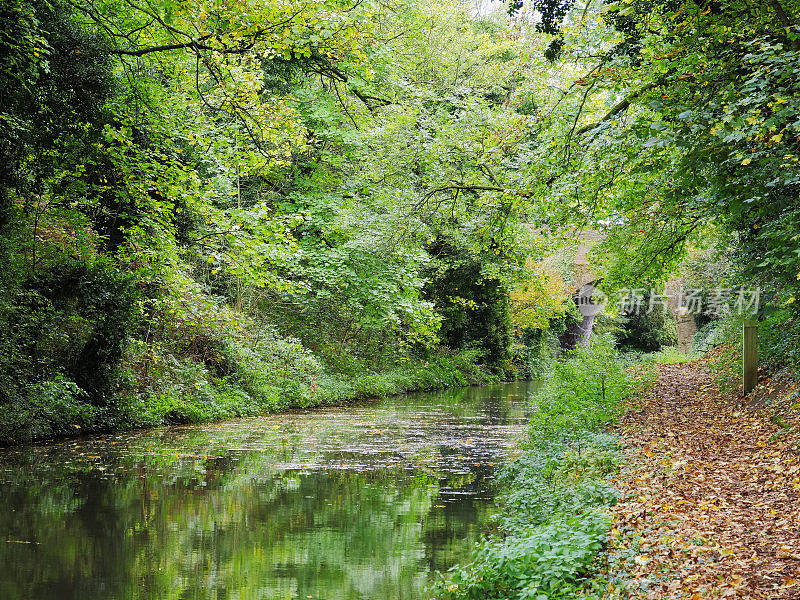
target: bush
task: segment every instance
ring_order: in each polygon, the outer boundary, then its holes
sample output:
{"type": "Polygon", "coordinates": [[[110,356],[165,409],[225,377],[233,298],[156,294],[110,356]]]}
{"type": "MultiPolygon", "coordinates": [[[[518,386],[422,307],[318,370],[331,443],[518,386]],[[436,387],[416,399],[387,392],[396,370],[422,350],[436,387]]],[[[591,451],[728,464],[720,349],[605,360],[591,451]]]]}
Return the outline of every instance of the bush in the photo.
{"type": "Polygon", "coordinates": [[[442,349],[417,357],[385,361],[376,372],[365,361],[343,351],[351,368],[347,373],[330,368],[294,337],[283,335],[274,327],[237,313],[224,304],[200,294],[196,285],[183,280],[180,293],[142,293],[143,299],[115,269],[99,260],[93,265],[40,273],[35,280],[0,294],[0,323],[9,334],[0,341],[0,443],[51,437],[80,432],[193,423],[265,413],[291,407],[308,407],[425,389],[436,389],[496,381],[497,377],[478,365],[485,353],[475,349],[454,353],[442,349]]]}
{"type": "Polygon", "coordinates": [[[620,359],[623,364],[630,368],[640,369],[645,366],[651,366],[657,364],[675,364],[689,362],[697,357],[697,353],[692,351],[687,354],[682,353],[674,346],[667,346],[656,352],[649,352],[627,351],[620,354],[620,359]]]}
{"type": "Polygon", "coordinates": [[[133,321],[136,293],[129,277],[105,261],[98,260],[91,264],[61,264],[20,279],[0,291],[0,346],[0,441],[38,438],[65,434],[89,425],[113,402],[122,357],[133,321]]]}
{"type": "Polygon", "coordinates": [[[606,510],[586,510],[579,516],[561,516],[512,538],[483,544],[475,552],[475,561],[465,569],[455,569],[445,593],[460,598],[474,600],[486,600],[514,598],[534,598],[544,600],[558,596],[562,598],[567,591],[574,590],[578,574],[588,566],[603,546],[610,524],[610,516],[606,510]]]}
{"type": "MultiPolygon", "coordinates": [[[[671,312],[667,307],[656,305],[649,311],[642,309],[635,312],[619,315],[620,328],[617,334],[617,345],[624,350],[636,350],[646,352],[654,352],[660,350],[662,346],[669,346],[677,344],[677,328],[675,320],[671,312]]],[[[649,298],[645,297],[643,302],[644,306],[648,306],[649,298]]]]}
{"type": "Polygon", "coordinates": [[[723,343],[726,341],[726,337],[729,333],[726,329],[730,325],[724,320],[713,320],[700,327],[693,337],[691,346],[692,352],[696,353],[703,354],[723,343]]]}
{"type": "Polygon", "coordinates": [[[98,410],[87,401],[87,394],[75,383],[57,375],[54,379],[37,383],[31,386],[24,398],[18,399],[0,413],[0,441],[5,440],[20,442],[55,435],[63,435],[81,430],[85,424],[90,423],[98,410]]]}
{"type": "Polygon", "coordinates": [[[479,362],[483,352],[476,350],[468,350],[457,353],[450,353],[443,351],[430,353],[425,360],[409,361],[385,372],[352,377],[345,377],[327,374],[321,378],[319,388],[319,403],[335,403],[355,399],[371,398],[417,390],[429,390],[497,382],[497,377],[488,372],[479,362]]]}
{"type": "Polygon", "coordinates": [[[621,400],[630,393],[631,383],[616,355],[610,336],[596,336],[591,346],[574,350],[567,353],[564,360],[555,363],[552,374],[533,400],[533,413],[530,423],[530,444],[534,447],[549,444],[554,436],[569,436],[589,430],[595,430],[619,415],[621,400]]]}
{"type": "MultiPolygon", "coordinates": [[[[519,377],[536,380],[544,378],[549,372],[560,351],[560,347],[558,335],[559,330],[553,327],[549,327],[545,329],[538,329],[530,328],[525,330],[520,337],[519,342],[513,347],[515,351],[513,361],[519,368],[519,377]]],[[[559,319],[560,323],[563,331],[563,319],[559,319]]]]}
{"type": "Polygon", "coordinates": [[[435,258],[428,267],[426,275],[427,282],[423,289],[423,296],[434,304],[442,319],[439,335],[446,346],[457,351],[478,347],[485,351],[485,362],[502,377],[509,366],[512,332],[507,292],[502,282],[484,273],[484,265],[478,257],[451,236],[439,235],[427,250],[435,258]]]}
{"type": "MultiPolygon", "coordinates": [[[[693,348],[708,351],[709,357],[708,363],[722,391],[730,391],[735,389],[741,384],[742,364],[742,328],[745,317],[741,315],[730,315],[714,321],[703,327],[695,336],[693,348]]],[[[759,365],[774,373],[781,369],[785,369],[796,374],[800,368],[800,320],[794,312],[786,308],[769,311],[758,323],[758,349],[759,365]]]]}
{"type": "Polygon", "coordinates": [[[796,371],[800,370],[800,316],[796,310],[792,311],[786,308],[775,311],[759,322],[759,357],[769,368],[774,370],[783,367],[796,371]]]}

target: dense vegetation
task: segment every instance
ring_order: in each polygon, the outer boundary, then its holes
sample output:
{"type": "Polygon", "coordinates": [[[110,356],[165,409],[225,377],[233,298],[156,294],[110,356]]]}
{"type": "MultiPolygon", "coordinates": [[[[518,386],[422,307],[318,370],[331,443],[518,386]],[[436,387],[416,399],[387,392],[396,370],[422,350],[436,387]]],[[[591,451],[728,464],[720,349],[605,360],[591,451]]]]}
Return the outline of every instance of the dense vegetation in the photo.
{"type": "MultiPolygon", "coordinates": [[[[6,0],[2,7],[0,245],[4,267],[0,276],[0,437],[8,441],[86,430],[201,420],[392,392],[535,374],[558,349],[557,337],[581,319],[568,297],[580,286],[569,258],[583,229],[600,234],[590,262],[605,291],[660,285],[688,255],[683,272],[714,286],[763,286],[763,300],[786,339],[768,344],[771,363],[793,362],[797,354],[798,202],[800,111],[796,76],[800,59],[796,2],[698,2],[538,3],[476,16],[460,3],[340,3],[332,0],[273,3],[83,2],[79,0],[6,0]],[[700,259],[717,254],[726,265],[714,271],[700,259]]],[[[609,311],[621,346],[650,351],[675,341],[669,313],[644,316],[609,311]]]]}
{"type": "MultiPolygon", "coordinates": [[[[590,261],[606,292],[659,285],[684,262],[683,273],[712,285],[763,287],[762,310],[782,336],[766,343],[769,364],[786,365],[797,357],[798,221],[800,36],[795,2],[634,2],[600,3],[540,2],[476,16],[460,3],[216,2],[191,4],[65,0],[6,0],[2,7],[0,245],[4,267],[0,276],[0,438],[17,440],[94,429],[202,420],[405,390],[535,374],[556,349],[558,336],[581,320],[569,297],[580,286],[571,260],[576,232],[589,229],[600,235],[590,261]]],[[[623,346],[650,351],[675,340],[668,312],[641,317],[611,310],[605,324],[623,346]]],[[[725,314],[705,314],[704,344],[718,342],[730,328],[725,314]]]]}
{"type": "Polygon", "coordinates": [[[0,444],[96,431],[204,421],[390,394],[510,379],[548,377],[533,401],[528,435],[505,475],[504,515],[469,563],[455,568],[433,590],[440,599],[562,598],[593,593],[585,577],[607,536],[615,493],[608,481],[621,462],[617,440],[603,431],[636,385],[617,352],[653,352],[677,340],[676,308],[659,300],[665,283],[699,288],[693,351],[715,350],[709,362],[725,389],[738,385],[742,320],[759,318],[762,367],[796,372],[800,354],[800,0],[512,0],[488,8],[447,1],[235,0],[0,0],[0,420],[0,444]],[[595,321],[592,345],[571,348],[584,319],[574,294],[591,281],[612,299],[595,321]],[[734,309],[737,289],[760,290],[759,302],[744,311],[734,309]],[[616,304],[632,287],[642,291],[643,311],[616,304]]]}
{"type": "Polygon", "coordinates": [[[443,387],[514,375],[509,292],[532,281],[524,299],[546,298],[525,308],[527,326],[541,329],[564,311],[566,295],[527,260],[541,256],[545,245],[524,228],[501,193],[493,171],[514,158],[506,136],[528,117],[509,106],[509,93],[520,83],[524,52],[499,19],[473,21],[459,4],[400,3],[393,6],[328,2],[201,4],[13,1],[3,3],[1,130],[0,247],[4,264],[0,301],[0,438],[16,440],[91,429],[203,420],[424,387],[443,387]]]}
{"type": "Polygon", "coordinates": [[[709,301],[738,286],[761,290],[759,317],[762,322],[762,357],[773,367],[797,364],[797,297],[800,267],[797,226],[800,160],[800,99],[797,74],[800,67],[800,5],[794,1],[636,2],[625,0],[602,7],[587,5],[581,14],[570,2],[541,2],[542,29],[554,34],[548,50],[557,62],[583,57],[581,75],[573,80],[580,101],[571,129],[561,137],[548,197],[562,199],[571,209],[573,224],[594,227],[601,218],[606,235],[597,258],[606,266],[604,285],[607,291],[626,287],[657,288],[671,275],[680,274],[689,287],[704,287],[705,309],[696,315],[697,325],[705,325],[698,348],[735,340],[742,316],[709,310],[709,301]],[[594,30],[592,53],[581,37],[594,30]],[[601,31],[614,31],[606,39],[601,31]]]}
{"type": "MultiPolygon", "coordinates": [[[[37,437],[85,429],[192,421],[387,392],[533,374],[542,357],[553,355],[555,338],[579,318],[568,296],[577,289],[572,264],[541,259],[574,251],[575,232],[590,229],[601,235],[591,262],[606,291],[660,284],[687,254],[718,252],[729,264],[714,285],[761,285],[784,330],[795,331],[797,285],[798,93],[798,36],[795,3],[620,2],[607,5],[542,2],[477,16],[458,3],[229,2],[164,3],[66,0],[6,0],[2,10],[0,229],[2,269],[0,376],[3,439],[37,437]]],[[[638,319],[623,312],[615,327],[621,344],[648,351],[673,340],[668,320],[638,319]]],[[[796,354],[794,342],[780,345],[778,363],[796,354]]]]}

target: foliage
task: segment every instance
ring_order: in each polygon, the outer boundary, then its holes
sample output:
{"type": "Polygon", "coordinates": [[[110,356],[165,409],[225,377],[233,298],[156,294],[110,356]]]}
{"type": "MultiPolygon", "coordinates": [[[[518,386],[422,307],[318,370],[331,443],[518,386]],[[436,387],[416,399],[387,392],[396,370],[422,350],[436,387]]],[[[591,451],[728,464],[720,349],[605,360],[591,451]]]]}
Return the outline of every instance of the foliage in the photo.
{"type": "Polygon", "coordinates": [[[676,322],[669,307],[659,304],[649,305],[649,295],[645,295],[643,306],[637,309],[621,313],[618,317],[620,324],[620,329],[616,336],[619,347],[626,350],[636,350],[644,352],[654,352],[659,350],[664,346],[671,346],[677,343],[676,322]]]}
{"type": "Polygon", "coordinates": [[[547,264],[535,263],[531,258],[527,258],[523,274],[514,288],[509,295],[511,319],[513,327],[518,333],[530,329],[545,330],[549,325],[550,321],[564,315],[567,310],[568,303],[571,299],[571,291],[560,273],[548,268],[547,264]]]}
{"type": "MultiPolygon", "coordinates": [[[[698,356],[694,353],[686,354],[682,353],[674,346],[665,347],[658,351],[649,353],[625,352],[625,361],[638,368],[660,364],[664,364],[668,365],[685,363],[693,360],[698,356]]],[[[637,382],[642,379],[637,373],[637,382]]]]}
{"type": "Polygon", "coordinates": [[[793,0],[776,2],[627,1],[589,7],[545,0],[533,4],[545,20],[539,25],[556,36],[550,47],[551,72],[563,72],[565,95],[545,100],[544,136],[552,140],[550,157],[543,157],[537,168],[551,167],[548,186],[536,194],[546,220],[601,230],[605,238],[594,253],[603,270],[605,289],[658,286],[698,247],[723,249],[722,256],[705,255],[723,269],[713,287],[724,285],[723,280],[763,287],[766,302],[775,309],[788,302],[791,309],[798,287],[797,269],[798,157],[800,98],[796,74],[800,57],[799,4],[793,0]]]}
{"type": "Polygon", "coordinates": [[[553,322],[545,329],[528,328],[518,336],[518,342],[511,347],[515,352],[514,363],[519,369],[518,373],[520,377],[536,380],[544,379],[549,373],[555,360],[561,351],[558,335],[564,331],[563,318],[553,322]]]}
{"type": "Polygon", "coordinates": [[[436,598],[472,598],[476,599],[576,597],[581,588],[583,579],[604,544],[611,523],[608,507],[616,501],[616,495],[607,480],[617,470],[620,458],[618,443],[614,436],[599,431],[620,413],[622,403],[633,390],[630,378],[616,358],[611,339],[606,336],[597,339],[591,348],[580,348],[554,365],[553,373],[531,400],[532,413],[527,438],[523,443],[524,453],[506,469],[504,477],[509,490],[502,499],[503,515],[499,525],[503,534],[488,539],[477,547],[471,563],[455,568],[437,584],[434,594],[436,598]]]}
{"type": "Polygon", "coordinates": [[[511,340],[511,324],[508,309],[508,299],[503,282],[482,273],[482,266],[476,257],[470,256],[468,249],[460,249],[448,240],[440,238],[435,240],[429,251],[434,259],[424,292],[442,316],[441,335],[443,341],[448,347],[458,350],[476,346],[485,349],[488,364],[502,371],[510,358],[508,352],[511,340]]]}
{"type": "Polygon", "coordinates": [[[553,439],[562,436],[570,437],[568,432],[594,431],[615,418],[621,409],[621,402],[631,391],[631,383],[628,376],[617,359],[613,342],[609,336],[593,338],[591,346],[577,349],[566,354],[565,360],[557,362],[554,366],[552,375],[531,402],[535,412],[530,421],[531,443],[534,447],[546,445],[553,439]]]}
{"type": "Polygon", "coordinates": [[[483,362],[497,374],[511,371],[508,295],[530,250],[530,234],[492,181],[504,158],[505,136],[520,122],[505,100],[516,76],[520,47],[499,20],[474,21],[458,3],[403,2],[391,7],[330,1],[176,5],[172,3],[17,0],[3,4],[0,75],[5,93],[0,101],[0,147],[5,158],[0,186],[0,258],[4,259],[0,312],[4,351],[0,356],[0,413],[29,416],[35,423],[14,422],[15,439],[64,434],[63,420],[91,429],[197,421],[403,390],[487,380],[483,362]],[[90,410],[73,419],[69,402],[55,402],[51,412],[28,410],[38,391],[63,379],[90,410]],[[439,253],[435,240],[450,240],[452,252],[439,253]],[[447,288],[457,280],[464,284],[458,294],[447,288]]]}
{"type": "MultiPolygon", "coordinates": [[[[697,333],[695,341],[699,349],[708,351],[708,364],[721,390],[726,393],[738,388],[741,384],[742,362],[743,324],[744,318],[740,315],[729,315],[728,317],[712,322],[697,333]]],[[[791,371],[797,372],[800,356],[795,342],[798,331],[797,319],[792,310],[784,309],[775,311],[758,321],[758,351],[759,363],[770,372],[776,372],[784,367],[791,371]]]]}
{"type": "Polygon", "coordinates": [[[758,323],[758,342],[759,360],[764,362],[768,369],[775,370],[784,365],[795,372],[800,368],[800,348],[794,343],[800,333],[800,320],[793,310],[786,308],[768,315],[758,323]]]}
{"type": "Polygon", "coordinates": [[[74,266],[70,269],[44,271],[25,279],[0,307],[0,322],[7,333],[0,344],[4,359],[0,365],[0,395],[8,415],[2,437],[12,434],[21,437],[71,433],[101,417],[96,409],[112,404],[120,371],[120,362],[134,316],[133,311],[135,295],[129,280],[114,267],[99,261],[91,266],[74,266]]]}
{"type": "Polygon", "coordinates": [[[91,423],[96,412],[96,408],[87,402],[85,392],[73,382],[57,376],[40,383],[28,390],[24,398],[17,398],[10,403],[11,409],[0,416],[0,435],[22,439],[48,436],[53,434],[66,435],[80,431],[83,424],[91,423]]]}
{"type": "Polygon", "coordinates": [[[384,372],[358,376],[354,378],[344,378],[340,375],[326,376],[320,380],[319,398],[322,403],[339,403],[347,400],[373,398],[415,390],[432,390],[496,382],[498,378],[485,367],[479,364],[480,351],[469,350],[458,353],[441,352],[429,355],[427,359],[420,362],[397,366],[384,372]]]}

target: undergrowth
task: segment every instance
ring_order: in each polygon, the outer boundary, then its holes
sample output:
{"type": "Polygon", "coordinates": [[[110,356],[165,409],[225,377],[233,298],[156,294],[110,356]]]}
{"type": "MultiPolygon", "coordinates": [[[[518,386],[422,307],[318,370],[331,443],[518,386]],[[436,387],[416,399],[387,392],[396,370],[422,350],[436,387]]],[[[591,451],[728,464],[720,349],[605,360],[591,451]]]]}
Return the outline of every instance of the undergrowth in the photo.
{"type": "Polygon", "coordinates": [[[597,554],[604,545],[611,522],[609,507],[616,502],[616,494],[609,482],[610,476],[617,471],[621,455],[616,437],[603,431],[604,427],[620,415],[625,400],[634,390],[634,378],[618,359],[611,338],[603,336],[595,339],[591,347],[575,350],[554,365],[552,374],[532,399],[532,415],[526,438],[521,443],[522,455],[505,469],[501,479],[507,491],[501,499],[503,510],[498,523],[498,532],[478,545],[471,563],[455,567],[440,577],[432,590],[432,596],[440,600],[563,599],[578,596],[597,554]]]}
{"type": "Polygon", "coordinates": [[[13,410],[0,410],[0,445],[91,431],[108,431],[173,424],[189,424],[269,413],[285,409],[329,405],[420,390],[429,390],[496,382],[497,378],[480,365],[481,352],[473,350],[451,353],[443,351],[431,352],[425,359],[410,359],[376,371],[363,366],[350,372],[330,372],[311,356],[305,355],[298,343],[298,348],[287,348],[285,360],[266,362],[267,353],[218,357],[233,366],[219,374],[195,361],[166,354],[151,362],[147,375],[143,377],[141,370],[121,373],[117,394],[106,406],[96,407],[86,401],[85,394],[72,381],[57,379],[30,390],[26,401],[13,410]]]}
{"type": "MultiPolygon", "coordinates": [[[[732,314],[708,324],[696,334],[695,346],[707,352],[707,364],[721,390],[725,393],[741,391],[742,339],[742,330],[744,315],[732,314]]],[[[800,371],[800,353],[793,342],[800,334],[800,320],[791,312],[786,309],[779,309],[768,313],[757,322],[758,332],[758,358],[761,375],[769,377],[779,372],[789,374],[797,380],[800,371]]]]}

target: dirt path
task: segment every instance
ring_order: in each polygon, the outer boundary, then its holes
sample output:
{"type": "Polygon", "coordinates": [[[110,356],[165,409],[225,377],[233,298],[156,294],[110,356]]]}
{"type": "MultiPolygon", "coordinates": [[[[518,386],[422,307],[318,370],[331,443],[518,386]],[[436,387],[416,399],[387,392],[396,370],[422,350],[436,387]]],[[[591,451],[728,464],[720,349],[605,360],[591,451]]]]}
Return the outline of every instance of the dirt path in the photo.
{"type": "Polygon", "coordinates": [[[641,407],[624,418],[618,428],[628,446],[632,461],[615,484],[622,490],[622,500],[615,509],[615,526],[611,533],[612,561],[608,571],[629,583],[610,585],[608,597],[683,598],[800,599],[800,463],[795,425],[791,430],[772,423],[770,411],[752,409],[738,397],[721,395],[709,374],[697,363],[660,366],[658,380],[650,392],[641,400],[641,407]]]}

